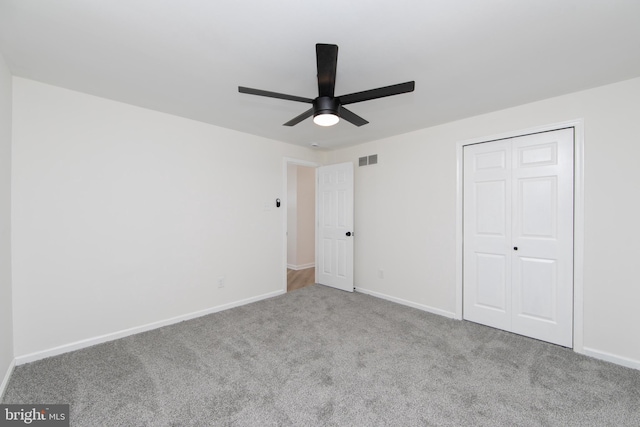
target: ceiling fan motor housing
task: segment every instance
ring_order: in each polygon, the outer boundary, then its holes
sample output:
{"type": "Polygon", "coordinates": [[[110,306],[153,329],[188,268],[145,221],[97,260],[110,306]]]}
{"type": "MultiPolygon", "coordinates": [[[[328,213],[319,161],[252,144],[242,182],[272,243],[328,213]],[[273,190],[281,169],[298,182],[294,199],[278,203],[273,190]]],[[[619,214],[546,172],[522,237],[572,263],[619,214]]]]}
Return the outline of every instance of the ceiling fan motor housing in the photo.
{"type": "Polygon", "coordinates": [[[337,98],[330,97],[326,96],[320,96],[313,100],[313,105],[314,117],[318,115],[327,114],[331,114],[339,116],[340,103],[337,98]]]}

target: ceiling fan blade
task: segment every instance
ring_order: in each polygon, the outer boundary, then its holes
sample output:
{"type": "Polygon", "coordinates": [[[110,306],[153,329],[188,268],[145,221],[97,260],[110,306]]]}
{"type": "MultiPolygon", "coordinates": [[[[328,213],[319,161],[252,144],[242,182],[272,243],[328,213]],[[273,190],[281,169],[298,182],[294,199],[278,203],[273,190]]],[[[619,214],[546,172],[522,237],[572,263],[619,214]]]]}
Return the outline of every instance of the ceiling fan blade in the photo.
{"type": "Polygon", "coordinates": [[[384,97],[391,96],[414,91],[415,87],[415,81],[411,81],[404,83],[374,89],[345,95],[338,97],[342,105],[352,104],[353,103],[371,100],[384,97]]]}
{"type": "Polygon", "coordinates": [[[340,114],[339,112],[340,117],[359,127],[368,123],[370,123],[368,121],[357,115],[351,111],[341,106],[340,109],[340,114]]]}
{"type": "Polygon", "coordinates": [[[322,44],[316,44],[317,66],[318,90],[320,96],[334,97],[334,93],[336,80],[337,58],[338,54],[338,45],[322,44]]]}
{"type": "Polygon", "coordinates": [[[249,94],[261,96],[281,99],[300,102],[308,103],[312,103],[313,99],[290,95],[273,92],[250,88],[239,86],[238,89],[240,93],[244,93],[249,94]]]}
{"type": "Polygon", "coordinates": [[[313,108],[311,108],[289,121],[283,124],[285,126],[293,126],[299,123],[307,118],[312,116],[314,111],[313,112],[313,108]]]}

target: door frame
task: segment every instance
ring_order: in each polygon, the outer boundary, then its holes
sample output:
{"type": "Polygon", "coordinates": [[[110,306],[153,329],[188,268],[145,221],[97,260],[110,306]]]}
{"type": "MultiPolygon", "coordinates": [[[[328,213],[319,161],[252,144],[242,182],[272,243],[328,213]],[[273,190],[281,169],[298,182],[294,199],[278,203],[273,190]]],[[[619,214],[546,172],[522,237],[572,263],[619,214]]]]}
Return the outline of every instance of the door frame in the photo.
{"type": "Polygon", "coordinates": [[[456,206],[456,284],[455,319],[463,320],[463,213],[463,152],[464,146],[469,145],[516,137],[568,128],[574,128],[574,239],[573,251],[574,259],[573,282],[574,291],[573,300],[574,305],[573,316],[573,350],[578,353],[584,353],[583,332],[583,282],[584,260],[584,126],[583,119],[577,119],[569,121],[558,123],[471,139],[458,142],[456,148],[457,167],[456,206]]]}
{"type": "MultiPolygon", "coordinates": [[[[294,158],[284,157],[283,160],[283,187],[281,201],[284,208],[282,235],[283,235],[282,269],[282,289],[286,294],[287,290],[287,253],[288,241],[287,237],[288,221],[288,202],[287,198],[288,192],[288,165],[294,165],[298,166],[311,167],[316,169],[323,165],[317,162],[303,160],[294,158]]],[[[314,244],[317,251],[317,224],[316,222],[315,240],[314,244]]],[[[316,179],[314,180],[317,192],[317,170],[316,173],[316,179]]],[[[317,280],[317,270],[316,272],[316,282],[317,280]]]]}

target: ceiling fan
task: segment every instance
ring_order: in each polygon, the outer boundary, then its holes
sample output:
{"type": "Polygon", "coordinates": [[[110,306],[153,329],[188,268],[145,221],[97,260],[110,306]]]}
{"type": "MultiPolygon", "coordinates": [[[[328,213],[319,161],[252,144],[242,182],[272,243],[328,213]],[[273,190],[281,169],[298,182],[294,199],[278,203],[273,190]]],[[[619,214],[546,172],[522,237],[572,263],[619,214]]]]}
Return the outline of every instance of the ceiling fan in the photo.
{"type": "Polygon", "coordinates": [[[294,126],[309,117],[314,116],[313,122],[321,126],[331,126],[337,124],[340,117],[359,127],[369,122],[343,106],[346,105],[414,91],[415,82],[413,81],[340,96],[334,96],[338,50],[338,46],[330,44],[316,44],[318,90],[319,96],[313,99],[238,86],[239,92],[249,94],[313,104],[311,108],[284,124],[284,126],[294,126]]]}

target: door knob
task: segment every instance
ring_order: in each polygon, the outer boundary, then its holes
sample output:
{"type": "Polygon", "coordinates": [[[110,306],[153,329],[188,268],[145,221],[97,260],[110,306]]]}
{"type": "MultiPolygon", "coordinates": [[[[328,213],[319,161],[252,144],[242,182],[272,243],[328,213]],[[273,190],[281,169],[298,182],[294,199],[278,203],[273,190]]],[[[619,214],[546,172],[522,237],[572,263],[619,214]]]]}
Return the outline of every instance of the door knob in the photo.
{"type": "Polygon", "coordinates": [[[346,231],[346,236],[349,237],[353,234],[349,231],[347,233],[346,231]]]}
{"type": "Polygon", "coordinates": [[[516,247],[512,248],[516,251],[518,250],[518,247],[516,247]]]}

